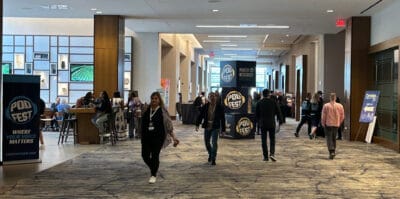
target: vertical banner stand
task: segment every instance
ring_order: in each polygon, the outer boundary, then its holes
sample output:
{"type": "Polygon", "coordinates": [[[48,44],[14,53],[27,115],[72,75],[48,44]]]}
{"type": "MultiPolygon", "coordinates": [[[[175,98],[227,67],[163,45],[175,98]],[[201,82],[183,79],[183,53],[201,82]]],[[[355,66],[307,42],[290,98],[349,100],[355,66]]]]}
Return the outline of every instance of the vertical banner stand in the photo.
{"type": "Polygon", "coordinates": [[[368,128],[365,139],[365,142],[370,143],[371,143],[372,137],[374,132],[376,121],[377,116],[374,116],[374,117],[373,121],[369,123],[368,128]]]}

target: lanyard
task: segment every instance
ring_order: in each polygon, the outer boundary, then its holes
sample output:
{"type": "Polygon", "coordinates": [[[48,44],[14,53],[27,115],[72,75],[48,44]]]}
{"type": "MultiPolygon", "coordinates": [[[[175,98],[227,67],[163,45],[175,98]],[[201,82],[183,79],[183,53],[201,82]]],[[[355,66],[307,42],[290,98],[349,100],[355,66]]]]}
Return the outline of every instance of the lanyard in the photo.
{"type": "Polygon", "coordinates": [[[150,107],[150,120],[151,122],[152,118],[160,107],[161,106],[157,106],[155,110],[153,111],[150,107]]]}

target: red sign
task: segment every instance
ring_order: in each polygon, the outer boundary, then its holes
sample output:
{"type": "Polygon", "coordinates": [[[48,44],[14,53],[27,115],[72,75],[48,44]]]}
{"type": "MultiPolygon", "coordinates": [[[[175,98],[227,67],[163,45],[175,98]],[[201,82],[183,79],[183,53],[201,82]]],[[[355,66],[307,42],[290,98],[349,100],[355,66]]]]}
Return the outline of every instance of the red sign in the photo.
{"type": "Polygon", "coordinates": [[[336,27],[345,27],[346,26],[346,22],[345,19],[337,19],[336,22],[336,27]]]}
{"type": "Polygon", "coordinates": [[[209,54],[209,57],[212,58],[216,55],[214,53],[212,50],[209,54]]]}

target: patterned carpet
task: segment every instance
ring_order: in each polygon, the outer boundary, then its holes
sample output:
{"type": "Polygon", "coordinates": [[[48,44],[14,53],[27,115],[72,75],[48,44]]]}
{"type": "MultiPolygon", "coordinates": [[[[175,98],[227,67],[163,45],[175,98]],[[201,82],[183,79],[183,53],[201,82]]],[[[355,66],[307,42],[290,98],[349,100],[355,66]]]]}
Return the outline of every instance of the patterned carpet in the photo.
{"type": "Polygon", "coordinates": [[[260,135],[254,139],[236,140],[220,138],[217,162],[216,166],[207,165],[207,155],[204,147],[202,131],[194,132],[194,126],[189,125],[175,124],[177,134],[181,141],[177,148],[169,147],[162,153],[159,173],[156,184],[148,184],[150,173],[140,157],[140,140],[121,141],[115,146],[105,144],[100,150],[86,153],[42,172],[36,174],[32,177],[21,180],[9,191],[0,195],[1,198],[179,198],[400,198],[400,184],[396,182],[400,179],[400,156],[397,152],[372,144],[367,144],[359,142],[338,141],[337,157],[333,160],[329,160],[324,137],[311,140],[307,137],[304,127],[298,139],[294,137],[295,122],[289,119],[288,124],[281,127],[281,132],[277,134],[276,162],[262,162],[260,135]]]}

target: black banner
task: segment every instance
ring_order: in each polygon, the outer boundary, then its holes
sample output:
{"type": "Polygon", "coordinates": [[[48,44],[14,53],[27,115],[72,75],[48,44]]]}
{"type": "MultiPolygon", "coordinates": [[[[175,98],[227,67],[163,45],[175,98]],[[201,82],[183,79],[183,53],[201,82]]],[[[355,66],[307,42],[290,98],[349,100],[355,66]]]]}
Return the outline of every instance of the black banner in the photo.
{"type": "Polygon", "coordinates": [[[39,128],[40,116],[38,112],[38,106],[40,98],[40,76],[12,75],[4,75],[3,78],[3,144],[3,161],[26,160],[39,159],[39,142],[38,138],[39,134],[39,128]]]}
{"type": "Polygon", "coordinates": [[[237,61],[236,66],[238,74],[237,77],[237,87],[256,87],[256,62],[250,61],[237,61]]]}

